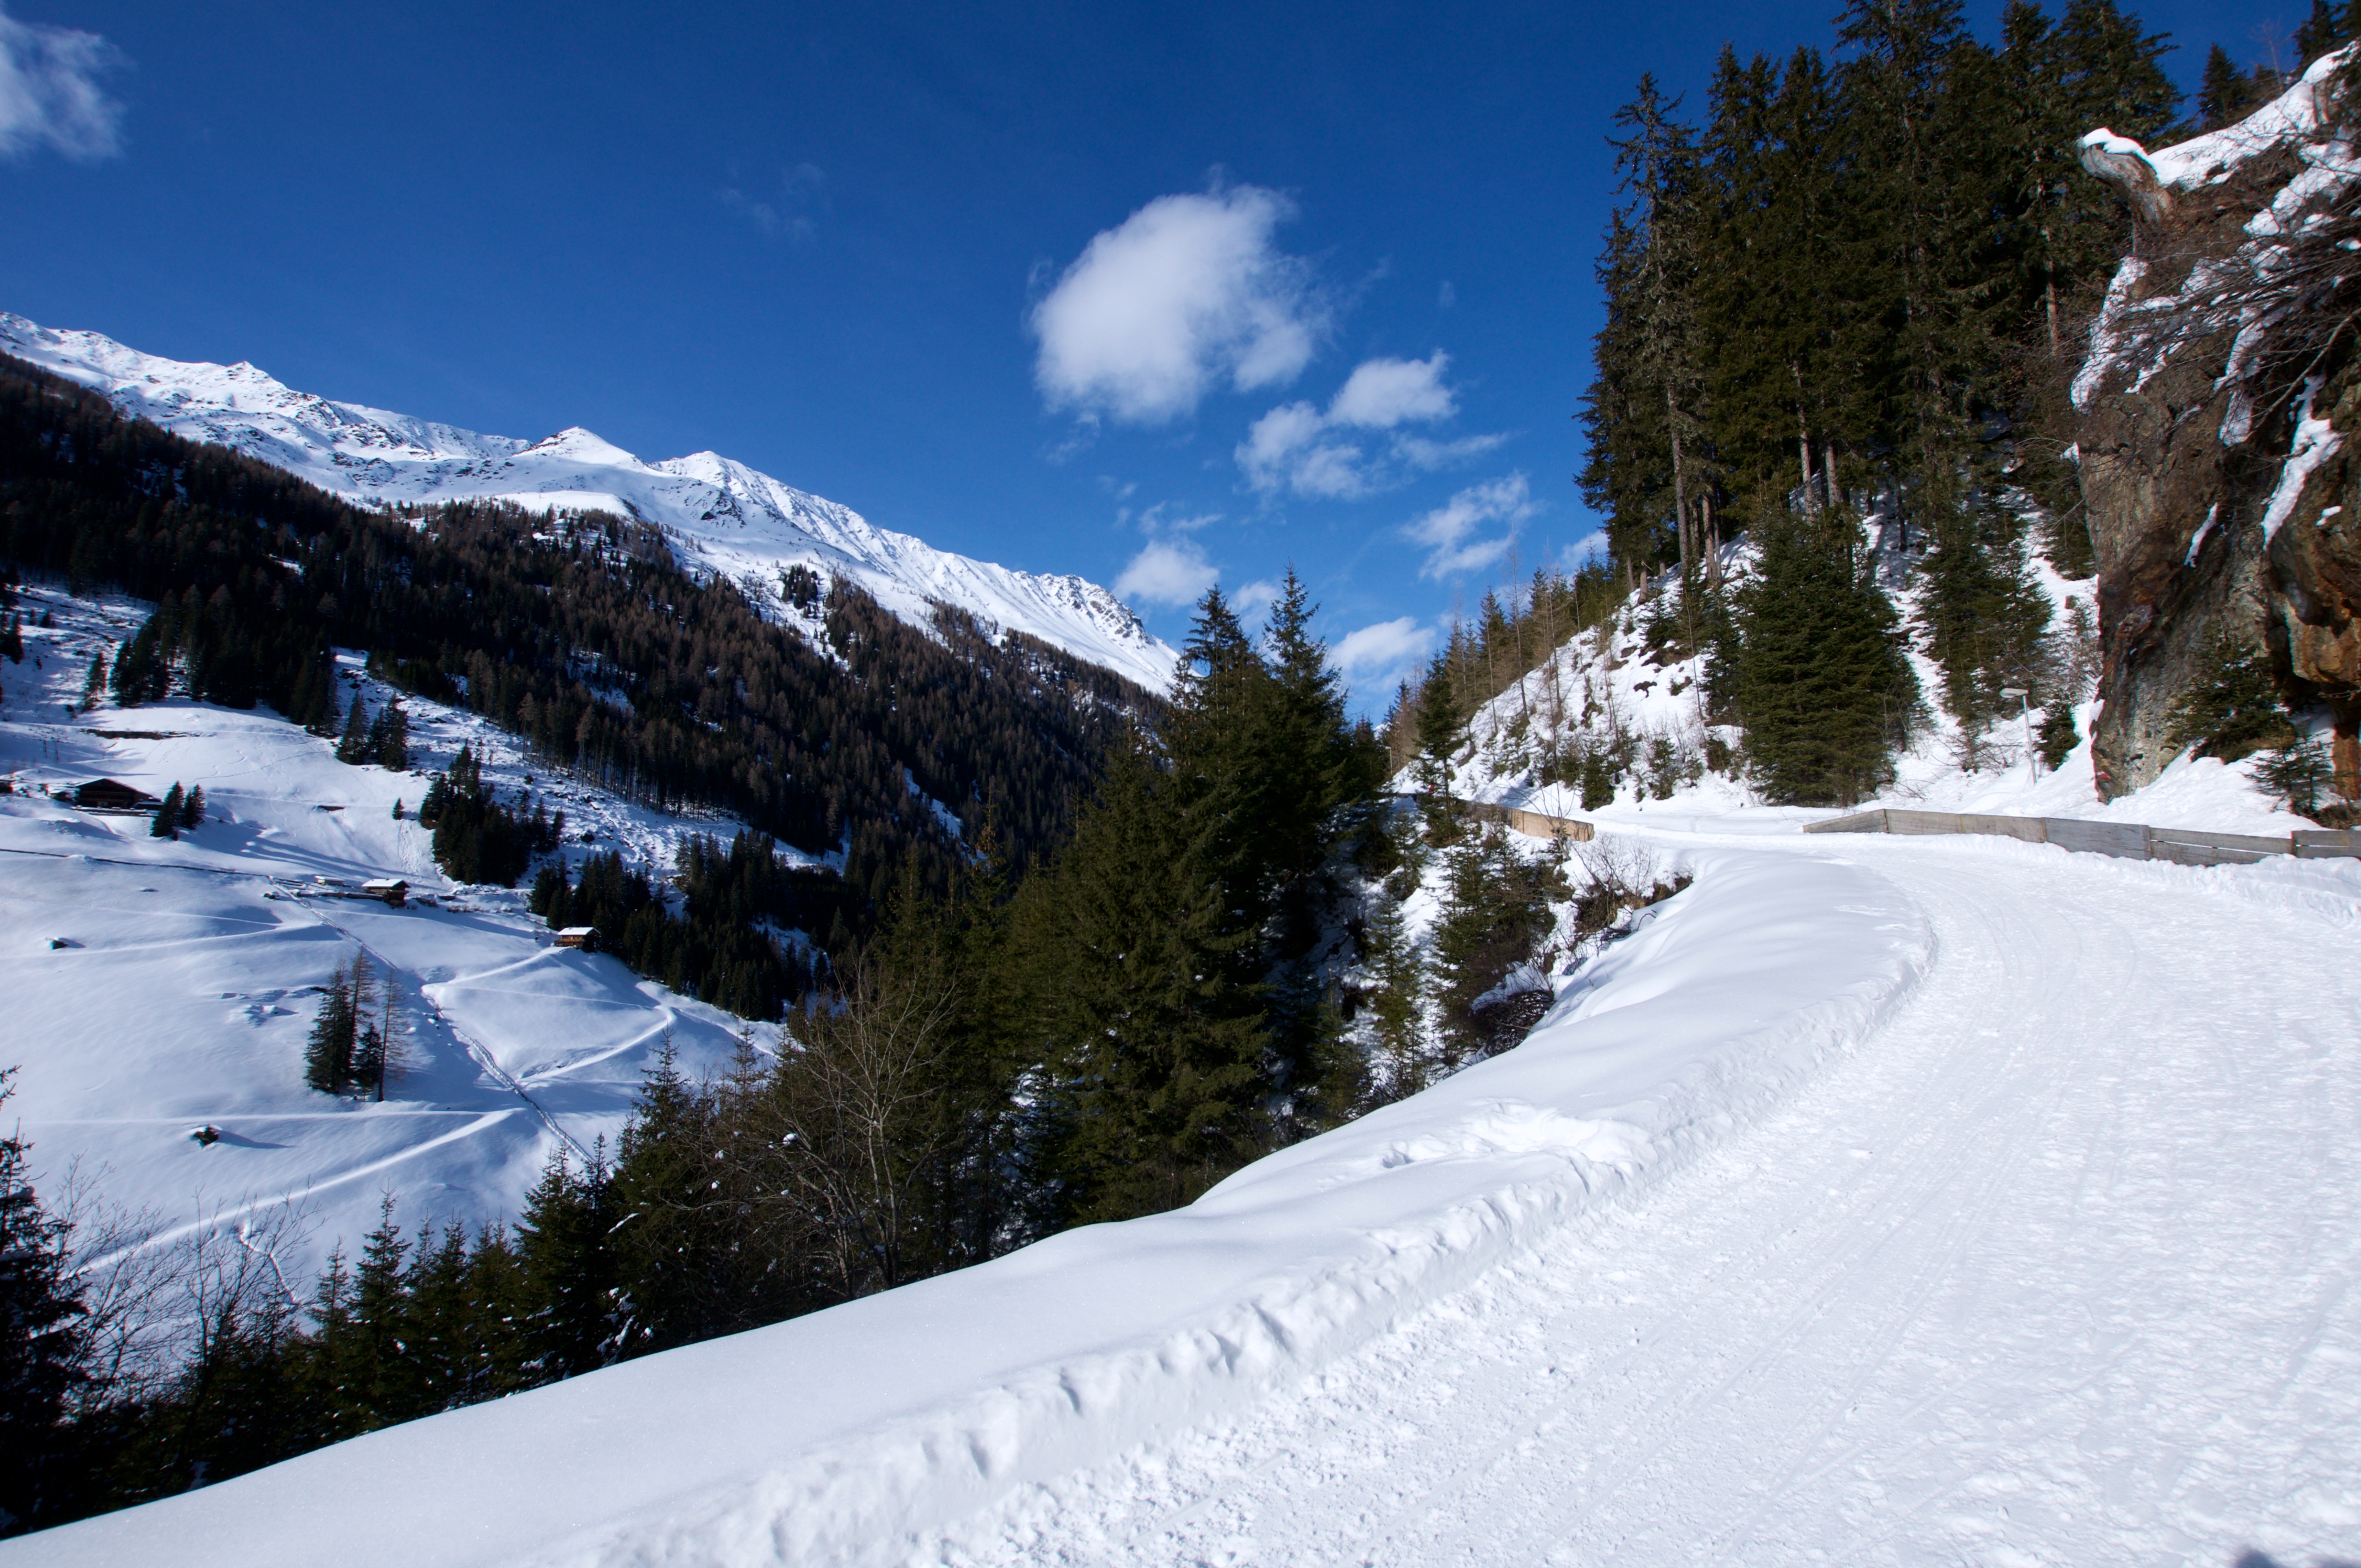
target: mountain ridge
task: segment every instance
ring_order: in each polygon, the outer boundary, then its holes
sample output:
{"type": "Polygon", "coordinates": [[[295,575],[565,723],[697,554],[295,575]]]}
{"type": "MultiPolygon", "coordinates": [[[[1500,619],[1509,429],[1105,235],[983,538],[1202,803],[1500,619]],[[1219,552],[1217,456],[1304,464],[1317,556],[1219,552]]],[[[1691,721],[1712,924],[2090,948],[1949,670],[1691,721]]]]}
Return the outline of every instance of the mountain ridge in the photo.
{"type": "Polygon", "coordinates": [[[1033,574],[945,552],[710,450],[650,463],[577,425],[533,441],[492,434],[291,389],[250,363],[180,362],[145,354],[93,331],[53,329],[0,311],[0,349],[97,391],[120,410],[189,439],[228,447],[291,473],[350,501],[382,506],[502,499],[535,510],[609,510],[660,527],[684,571],[737,581],[759,605],[785,610],[783,575],[798,565],[858,586],[899,619],[925,629],[937,601],[969,611],[994,632],[1020,630],[1159,692],[1168,688],[1179,656],[1106,589],[1077,575],[1033,574]]]}

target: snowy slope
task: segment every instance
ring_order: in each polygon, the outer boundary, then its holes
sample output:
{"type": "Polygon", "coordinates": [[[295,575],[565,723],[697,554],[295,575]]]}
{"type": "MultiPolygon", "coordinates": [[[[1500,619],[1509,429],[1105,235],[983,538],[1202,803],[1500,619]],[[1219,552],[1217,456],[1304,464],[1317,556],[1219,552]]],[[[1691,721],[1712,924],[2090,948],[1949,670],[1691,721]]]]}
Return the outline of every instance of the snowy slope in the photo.
{"type": "MultiPolygon", "coordinates": [[[[126,639],[146,606],[79,600],[34,586],[22,598],[29,619],[49,612],[54,628],[26,627],[26,663],[0,664],[0,770],[14,788],[0,798],[0,1065],[21,1069],[6,1113],[30,1140],[43,1192],[54,1193],[70,1166],[108,1203],[152,1212],[165,1231],[291,1204],[305,1216],[310,1236],[280,1259],[289,1277],[306,1281],[339,1239],[349,1252],[375,1223],[381,1193],[396,1196],[401,1223],[506,1221],[561,1140],[584,1152],[615,1137],[658,1044],[669,1032],[692,1076],[729,1059],[738,1020],[633,978],[613,959],[555,949],[517,892],[448,885],[413,815],[428,780],[466,742],[486,755],[485,779],[511,799],[533,775],[514,741],[469,715],[411,697],[414,773],[336,762],[329,744],[261,709],[242,712],[185,702],[70,714],[93,649],[126,639]],[[324,981],[357,952],[393,978],[403,1059],[383,1104],[358,1104],[310,1091],[302,1081],[301,1054],[324,981]],[[150,838],[146,817],[85,814],[48,795],[103,775],[160,795],[173,782],[203,785],[210,821],[173,841],[150,838]],[[332,886],[397,875],[434,902],[396,911],[332,886]],[[187,1136],[207,1124],[223,1135],[208,1146],[187,1136]]],[[[663,869],[687,831],[734,832],[736,823],[668,818],[561,780],[529,786],[567,815],[572,855],[617,848],[636,862],[663,869]]],[[[374,707],[389,696],[346,658],[346,674],[374,707]]]]}
{"type": "Polygon", "coordinates": [[[1813,840],[1795,837],[1655,836],[1698,880],[1585,973],[1525,1045],[1339,1131],[1262,1161],[1180,1212],[1071,1233],[970,1271],[361,1439],[204,1491],[0,1546],[5,1563],[395,1563],[1929,1562],[2227,1563],[2249,1546],[2304,1563],[2361,1549],[2361,1176],[2345,1131],[2361,1110],[2361,972],[2321,960],[2361,934],[2361,865],[2300,861],[2204,871],[2111,861],[1999,840],[1813,840]],[[352,1532],[349,1497],[400,1497],[352,1532]]]}
{"type": "Polygon", "coordinates": [[[662,526],[686,570],[741,582],[759,604],[779,600],[781,572],[798,563],[861,587],[902,619],[925,627],[935,600],[970,611],[992,627],[1026,632],[1160,692],[1169,685],[1178,655],[1111,594],[1080,576],[1029,574],[939,551],[911,536],[878,528],[846,507],[800,491],[711,451],[650,464],[577,427],[533,442],[477,433],[292,390],[251,365],[184,364],[142,354],[91,331],[54,331],[0,312],[0,350],[101,391],[120,409],[189,439],[229,446],[356,501],[388,505],[494,498],[533,509],[607,510],[662,526]]]}
{"type": "MultiPolygon", "coordinates": [[[[1775,824],[1836,814],[1830,811],[1767,806],[1743,781],[1702,769],[1709,729],[1703,718],[1703,657],[1657,665],[1647,661],[1642,630],[1652,611],[1637,602],[1624,605],[1609,626],[1583,634],[1473,715],[1453,771],[1452,791],[1460,797],[1613,823],[1738,827],[1738,813],[1775,824]],[[1612,805],[1587,811],[1572,785],[1540,782],[1540,762],[1553,745],[1576,733],[1636,735],[1644,751],[1660,740],[1692,773],[1662,800],[1641,780],[1626,777],[1612,805]]],[[[2225,832],[2281,835],[2316,824],[2289,813],[2252,781],[2258,757],[2230,763],[2182,755],[2152,784],[2106,803],[2097,799],[2089,740],[2099,705],[2088,701],[2075,708],[2080,742],[2055,771],[2039,762],[2026,742],[2042,722],[2043,709],[2002,720],[1984,735],[1972,767],[1963,762],[1960,726],[1940,709],[1941,668],[1915,644],[1908,653],[1929,708],[1929,722],[1897,760],[1895,782],[1860,806],[2100,819],[2225,832]]],[[[2068,625],[2073,605],[2092,606],[2095,584],[2063,577],[2037,556],[2031,564],[2036,582],[2052,604],[2054,631],[2068,625]]],[[[1887,587],[1906,623],[1916,611],[1918,585],[1908,580],[1897,556],[1887,552],[1887,587]]],[[[1751,547],[1729,546],[1725,567],[1735,581],[1751,568],[1751,547]]],[[[1719,737],[1736,747],[1743,731],[1722,726],[1719,737]]],[[[1396,787],[1416,787],[1407,774],[1396,787]]]]}

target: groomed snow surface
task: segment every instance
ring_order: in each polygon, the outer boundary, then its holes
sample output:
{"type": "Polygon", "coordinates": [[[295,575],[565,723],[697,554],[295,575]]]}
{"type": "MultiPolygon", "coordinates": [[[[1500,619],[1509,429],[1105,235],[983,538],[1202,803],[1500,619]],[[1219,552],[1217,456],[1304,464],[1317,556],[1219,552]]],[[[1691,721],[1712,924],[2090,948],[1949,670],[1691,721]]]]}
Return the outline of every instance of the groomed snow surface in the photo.
{"type": "MultiPolygon", "coordinates": [[[[506,1221],[561,1144],[587,1153],[619,1134],[658,1047],[669,1036],[692,1077],[729,1060],[737,1019],[633,978],[615,959],[557,948],[514,890],[450,885],[413,816],[429,780],[466,743],[485,758],[484,779],[511,803],[527,785],[568,817],[569,859],[609,849],[661,872],[689,831],[730,835],[738,824],[664,817],[568,781],[535,776],[514,741],[474,716],[411,697],[412,773],[336,762],[331,745],[263,709],[242,712],[183,701],[72,714],[93,650],[119,648],[148,609],[129,600],[82,600],[35,584],[21,598],[28,620],[49,612],[54,628],[26,627],[26,663],[0,663],[0,770],[15,785],[0,801],[0,1064],[20,1069],[4,1114],[28,1137],[44,1194],[57,1192],[69,1171],[111,1205],[151,1213],[164,1240],[195,1224],[294,1212],[299,1220],[278,1260],[289,1278],[309,1284],[331,1247],[354,1253],[390,1193],[402,1225],[506,1221]],[[302,1047],[329,978],[359,953],[394,984],[399,1064],[383,1103],[363,1104],[312,1091],[302,1083],[302,1047]],[[108,776],[160,797],[173,782],[203,785],[209,822],[171,840],[149,837],[148,817],[89,814],[48,795],[108,776]],[[375,877],[401,877],[427,900],[400,910],[347,894],[375,877]],[[221,1136],[207,1146],[189,1135],[208,1124],[221,1136]]],[[[372,713],[392,695],[345,656],[346,692],[364,691],[372,713]]]]}
{"type": "Polygon", "coordinates": [[[2361,862],[2286,861],[2210,870],[2118,861],[1996,839],[1807,839],[1757,818],[1754,834],[1647,832],[1645,842],[1697,880],[1574,978],[1525,1045],[1357,1123],[1257,1163],[1183,1212],[1071,1233],[976,1269],[368,1437],[188,1496],[8,1543],[0,1559],[42,1564],[549,1563],[2215,1563],[2254,1549],[2291,1568],[2361,1552],[2361,862]]]}

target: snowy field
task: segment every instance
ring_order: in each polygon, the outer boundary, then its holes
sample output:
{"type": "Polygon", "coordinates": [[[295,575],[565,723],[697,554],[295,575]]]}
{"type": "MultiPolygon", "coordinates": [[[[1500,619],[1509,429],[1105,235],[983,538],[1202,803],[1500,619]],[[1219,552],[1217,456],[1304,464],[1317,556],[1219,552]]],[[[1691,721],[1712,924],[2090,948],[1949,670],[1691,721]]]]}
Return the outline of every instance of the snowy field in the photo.
{"type": "MultiPolygon", "coordinates": [[[[0,799],[0,1066],[19,1069],[5,1113],[33,1144],[36,1174],[46,1195],[72,1177],[104,1203],[150,1213],[166,1237],[192,1225],[292,1210],[303,1236],[280,1258],[290,1279],[308,1281],[333,1245],[353,1252],[391,1192],[402,1224],[505,1221],[561,1142],[587,1153],[619,1131],[658,1043],[669,1035],[692,1076],[729,1058],[736,1019],[632,978],[615,959],[555,948],[517,891],[449,885],[413,816],[428,781],[466,743],[489,755],[483,774],[508,799],[529,787],[566,817],[571,856],[612,849],[661,870],[687,831],[734,832],[732,821],[683,822],[532,771],[513,742],[472,716],[410,697],[413,773],[336,762],[331,745],[271,715],[176,701],[74,713],[93,651],[126,639],[145,612],[134,602],[79,599],[31,584],[21,597],[28,619],[25,663],[0,663],[0,771],[15,787],[0,799]],[[399,1066],[383,1103],[356,1103],[305,1088],[301,1056],[326,981],[358,953],[395,989],[399,1066]],[[159,796],[175,782],[204,787],[209,821],[174,840],[150,838],[147,816],[85,813],[49,795],[104,775],[159,796]],[[372,877],[401,877],[426,901],[398,910],[346,894],[372,877]],[[208,1146],[189,1135],[209,1124],[221,1135],[208,1146]]],[[[346,691],[362,690],[372,711],[390,695],[346,658],[346,691]]]]}
{"type": "Polygon", "coordinates": [[[358,1440],[197,1494],[0,1546],[8,1563],[1730,1563],[2230,1564],[2253,1549],[2290,1568],[2361,1555],[2361,1165],[2360,862],[2288,861],[2198,871],[1993,840],[1653,833],[1649,845],[1697,880],[1574,979],[1526,1044],[1385,1111],[1249,1168],[1184,1212],[1069,1234],[979,1268],[358,1440]],[[401,1497],[355,1537],[350,1497],[401,1497]]]}

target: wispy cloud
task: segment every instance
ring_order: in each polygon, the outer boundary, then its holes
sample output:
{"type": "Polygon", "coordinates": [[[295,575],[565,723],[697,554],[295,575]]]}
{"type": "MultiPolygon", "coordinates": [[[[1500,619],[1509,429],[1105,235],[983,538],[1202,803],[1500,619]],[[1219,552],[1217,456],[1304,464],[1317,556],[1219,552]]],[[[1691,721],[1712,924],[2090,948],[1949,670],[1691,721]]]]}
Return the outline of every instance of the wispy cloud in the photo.
{"type": "Polygon", "coordinates": [[[1161,424],[1191,412],[1224,379],[1241,391],[1284,384],[1302,371],[1327,329],[1328,313],[1307,264],[1273,247],[1273,231],[1294,212],[1286,197],[1263,188],[1241,186],[1157,199],[1094,238],[1033,311],[1029,324],[1038,342],[1036,381],[1051,408],[1143,425],[1161,424]]]}
{"type": "Polygon", "coordinates": [[[1268,579],[1257,579],[1240,586],[1227,597],[1233,609],[1242,619],[1265,609],[1276,601],[1279,593],[1279,584],[1268,579]]]}
{"type": "Polygon", "coordinates": [[[116,155],[121,149],[120,126],[124,106],[102,89],[101,79],[129,63],[116,48],[99,35],[67,27],[18,22],[0,9],[0,159],[19,159],[44,146],[76,161],[93,161],[116,155]]]}
{"type": "Polygon", "coordinates": [[[1255,422],[1234,454],[1251,488],[1268,494],[1283,490],[1312,499],[1355,499],[1394,487],[1412,475],[1462,463],[1499,446],[1507,437],[1491,433],[1445,441],[1410,433],[1400,426],[1446,421],[1458,412],[1456,394],[1444,379],[1449,356],[1439,350],[1425,359],[1372,358],[1356,367],[1323,412],[1307,400],[1276,407],[1255,422]]]}
{"type": "Polygon", "coordinates": [[[818,233],[818,220],[826,208],[828,194],[826,173],[816,165],[805,161],[785,170],[776,187],[758,195],[733,185],[716,192],[722,203],[741,214],[764,236],[801,244],[812,240],[818,233]]]}
{"type": "Polygon", "coordinates": [[[1336,645],[1332,655],[1340,668],[1359,690],[1380,689],[1395,685],[1428,656],[1434,645],[1435,631],[1408,616],[1359,628],[1345,636],[1336,645]]]}
{"type": "Polygon", "coordinates": [[[1500,479],[1459,490],[1443,506],[1422,515],[1405,527],[1404,534],[1431,551],[1421,569],[1421,576],[1434,579],[1487,567],[1505,555],[1513,543],[1519,526],[1539,510],[1531,499],[1528,477],[1520,471],[1500,479]],[[1506,532],[1495,536],[1477,537],[1492,524],[1506,524],[1506,532]]]}
{"type": "Polygon", "coordinates": [[[1130,561],[1113,587],[1120,598],[1169,607],[1192,605],[1218,580],[1219,573],[1191,540],[1153,539],[1130,561]]]}

